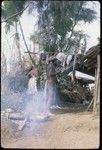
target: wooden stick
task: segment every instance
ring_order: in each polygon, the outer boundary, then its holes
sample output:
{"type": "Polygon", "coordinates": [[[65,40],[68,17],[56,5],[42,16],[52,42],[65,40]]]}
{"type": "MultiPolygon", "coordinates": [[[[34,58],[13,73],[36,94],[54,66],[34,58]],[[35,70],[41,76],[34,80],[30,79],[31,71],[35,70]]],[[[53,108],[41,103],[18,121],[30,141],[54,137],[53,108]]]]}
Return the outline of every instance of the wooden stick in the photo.
{"type": "MultiPolygon", "coordinates": [[[[53,53],[57,53],[55,52],[41,52],[46,54],[53,53]]],[[[29,50],[29,53],[35,54],[39,54],[39,52],[30,52],[29,50]]],[[[65,53],[64,54],[69,55],[73,55],[75,54],[71,54],[65,53]]],[[[24,53],[28,53],[26,50],[24,53]]]]}
{"type": "Polygon", "coordinates": [[[20,130],[21,131],[24,127],[25,126],[28,119],[28,115],[21,123],[20,125],[19,123],[18,130],[20,130]]]}
{"type": "Polygon", "coordinates": [[[87,108],[86,111],[88,111],[94,101],[94,98],[93,98],[87,108]]]}

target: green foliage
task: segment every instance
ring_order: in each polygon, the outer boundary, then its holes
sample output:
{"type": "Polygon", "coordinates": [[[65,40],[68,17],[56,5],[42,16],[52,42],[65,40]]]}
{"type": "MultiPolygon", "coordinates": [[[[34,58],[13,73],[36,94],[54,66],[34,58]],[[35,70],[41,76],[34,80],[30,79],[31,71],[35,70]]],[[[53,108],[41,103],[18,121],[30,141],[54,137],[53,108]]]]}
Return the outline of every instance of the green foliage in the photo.
{"type": "Polygon", "coordinates": [[[96,18],[96,12],[93,10],[89,8],[87,8],[87,1],[54,1],[42,0],[40,1],[36,1],[36,6],[39,16],[38,24],[40,32],[41,32],[41,36],[39,36],[39,37],[40,43],[43,47],[44,50],[47,51],[52,47],[55,49],[54,45],[60,48],[62,52],[63,51],[70,51],[70,50],[75,48],[79,46],[77,45],[80,45],[81,38],[82,40],[85,36],[84,34],[79,32],[75,33],[74,29],[78,22],[82,21],[90,23],[92,21],[96,18]],[[43,37],[42,35],[43,32],[43,37]],[[42,37],[42,40],[40,40],[41,39],[42,37]]]}
{"type": "Polygon", "coordinates": [[[89,22],[89,23],[93,21],[95,19],[96,19],[95,15],[96,15],[95,11],[88,8],[83,8],[80,13],[80,15],[77,19],[77,21],[83,21],[84,19],[84,22],[89,22]]]}
{"type": "MultiPolygon", "coordinates": [[[[7,18],[11,16],[15,13],[16,13],[15,9],[13,5],[14,5],[13,2],[14,1],[4,1],[4,7],[5,15],[5,19],[7,16],[7,18]]],[[[8,21],[15,21],[16,22],[17,21],[17,17],[14,17],[12,18],[8,21]]]]}
{"type": "Polygon", "coordinates": [[[38,32],[36,32],[30,36],[30,40],[34,42],[35,43],[39,43],[40,35],[38,32]]]}
{"type": "MultiPolygon", "coordinates": [[[[56,49],[56,44],[61,50],[62,51],[70,51],[72,48],[73,50],[80,40],[77,40],[78,38],[83,39],[84,37],[84,33],[80,38],[80,32],[76,34],[75,35],[74,29],[77,24],[81,21],[87,22],[89,23],[93,21],[96,17],[96,12],[90,8],[87,8],[87,1],[54,1],[42,0],[40,1],[34,1],[30,6],[30,13],[35,9],[37,9],[38,15],[39,20],[38,18],[39,33],[32,35],[31,40],[32,40],[41,45],[45,51],[51,51],[52,47],[54,48],[52,49],[56,49]],[[32,4],[32,8],[31,6],[32,4]],[[55,48],[54,46],[55,44],[55,48]]],[[[27,2],[28,1],[19,1],[15,0],[17,1],[4,1],[4,4],[2,8],[2,18],[4,19],[8,18],[14,14],[16,13],[16,8],[18,12],[22,10],[27,2]]],[[[14,25],[14,22],[18,22],[18,18],[17,16],[10,19],[6,22],[6,32],[10,31],[10,27],[14,25]]],[[[22,14],[21,12],[20,17],[22,14]]]]}
{"type": "MultiPolygon", "coordinates": [[[[26,1],[26,0],[21,1],[23,0],[19,1],[21,0],[16,0],[13,2],[18,12],[19,12],[22,11],[24,8],[26,1]]],[[[21,15],[22,13],[22,12],[19,14],[21,15]]]]}
{"type": "Polygon", "coordinates": [[[71,27],[73,23],[71,19],[69,17],[69,20],[66,16],[63,21],[63,22],[60,20],[60,16],[55,16],[54,21],[53,25],[54,23],[54,28],[56,32],[57,35],[58,33],[60,36],[65,35],[67,35],[65,34],[71,30],[71,27]]]}
{"type": "MultiPolygon", "coordinates": [[[[18,12],[22,11],[25,5],[25,2],[27,1],[15,1],[9,0],[11,1],[6,1],[2,2],[5,4],[2,6],[2,19],[6,19],[10,17],[18,12]],[[17,8],[17,12],[16,10],[17,8]]],[[[14,16],[16,17],[13,17],[7,20],[6,22],[5,29],[6,33],[10,31],[11,26],[14,26],[15,21],[17,24],[18,20],[18,16],[14,16]]],[[[18,14],[20,15],[23,13],[18,14]]]]}

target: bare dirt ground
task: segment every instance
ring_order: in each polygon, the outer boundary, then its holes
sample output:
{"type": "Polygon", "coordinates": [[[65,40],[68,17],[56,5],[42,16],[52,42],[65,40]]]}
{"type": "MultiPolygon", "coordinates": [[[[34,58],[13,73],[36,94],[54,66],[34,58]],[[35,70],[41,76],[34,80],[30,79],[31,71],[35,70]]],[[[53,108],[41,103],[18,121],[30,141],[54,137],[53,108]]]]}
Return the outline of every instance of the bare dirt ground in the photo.
{"type": "Polygon", "coordinates": [[[26,136],[24,135],[16,139],[11,141],[11,143],[6,144],[2,144],[2,147],[9,148],[49,148],[47,149],[56,148],[74,149],[81,148],[79,149],[88,148],[92,148],[90,149],[98,148],[100,143],[99,142],[99,126],[100,126],[98,117],[93,117],[91,112],[81,112],[79,113],[57,113],[56,112],[51,121],[42,122],[40,128],[35,127],[35,131],[34,128],[30,133],[30,130],[28,130],[28,134],[26,136]],[[33,133],[36,131],[36,134],[33,133]]]}

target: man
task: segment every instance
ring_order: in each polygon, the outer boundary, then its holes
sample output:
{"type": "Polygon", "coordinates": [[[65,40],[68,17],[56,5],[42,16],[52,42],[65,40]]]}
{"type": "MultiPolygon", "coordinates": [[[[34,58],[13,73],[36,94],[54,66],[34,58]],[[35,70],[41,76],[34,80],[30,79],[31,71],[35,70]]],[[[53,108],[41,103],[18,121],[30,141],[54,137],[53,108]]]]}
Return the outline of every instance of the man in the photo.
{"type": "Polygon", "coordinates": [[[27,117],[25,118],[29,118],[30,115],[32,115],[32,113],[36,113],[37,109],[37,90],[38,92],[37,87],[37,77],[38,71],[36,67],[32,67],[31,71],[28,73],[28,75],[30,78],[28,83],[27,98],[27,105],[25,109],[26,109],[25,114],[27,117]]]}
{"type": "Polygon", "coordinates": [[[47,72],[46,70],[47,78],[45,85],[44,92],[45,106],[45,114],[50,115],[51,115],[50,110],[51,105],[53,105],[57,102],[56,101],[57,96],[56,98],[57,94],[56,96],[57,92],[56,81],[57,81],[56,74],[56,72],[54,64],[55,59],[54,54],[51,54],[48,59],[47,72]]]}
{"type": "Polygon", "coordinates": [[[32,68],[32,69],[28,74],[30,77],[28,85],[28,89],[27,94],[32,97],[37,91],[37,68],[33,67],[32,68]]]}

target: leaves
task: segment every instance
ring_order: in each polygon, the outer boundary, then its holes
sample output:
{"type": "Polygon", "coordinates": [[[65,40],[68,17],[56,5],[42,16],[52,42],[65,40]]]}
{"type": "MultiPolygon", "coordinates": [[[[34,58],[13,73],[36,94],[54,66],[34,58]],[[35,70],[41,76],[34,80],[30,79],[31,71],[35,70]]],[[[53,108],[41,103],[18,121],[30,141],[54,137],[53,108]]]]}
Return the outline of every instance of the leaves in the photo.
{"type": "Polygon", "coordinates": [[[39,16],[39,20],[38,23],[40,31],[43,32],[43,34],[42,44],[45,51],[49,49],[48,48],[49,46],[53,46],[54,44],[60,47],[63,51],[67,51],[68,49],[65,50],[66,45],[69,44],[69,46],[68,47],[70,48],[78,46],[79,39],[85,38],[83,37],[86,36],[82,33],[78,32],[73,32],[75,27],[79,21],[89,22],[89,23],[95,19],[96,17],[96,13],[95,11],[88,8],[86,8],[87,1],[51,1],[45,0],[43,1],[38,1],[37,0],[36,5],[38,12],[39,16]],[[71,31],[71,36],[68,37],[70,38],[66,38],[67,36],[71,31]],[[59,40],[58,36],[59,34],[60,38],[59,40]],[[45,32],[45,35],[44,33],[45,32]],[[68,41],[70,42],[67,42],[68,41]]]}
{"type": "Polygon", "coordinates": [[[95,11],[88,8],[83,8],[80,13],[79,19],[78,17],[77,20],[80,21],[84,20],[84,22],[89,22],[89,23],[93,21],[95,18],[96,20],[96,12],[95,11]]]}
{"type": "MultiPolygon", "coordinates": [[[[24,0],[23,2],[21,1],[15,1],[9,0],[11,1],[4,1],[4,5],[2,7],[2,18],[5,19],[9,18],[10,17],[14,14],[16,14],[16,7],[18,11],[18,12],[22,10],[24,7],[26,1],[24,0]]],[[[11,26],[13,26],[15,22],[18,22],[18,16],[16,16],[11,18],[6,22],[5,29],[6,27],[5,31],[6,29],[6,33],[10,31],[11,26]]],[[[20,15],[23,13],[19,14],[20,15]]]]}

